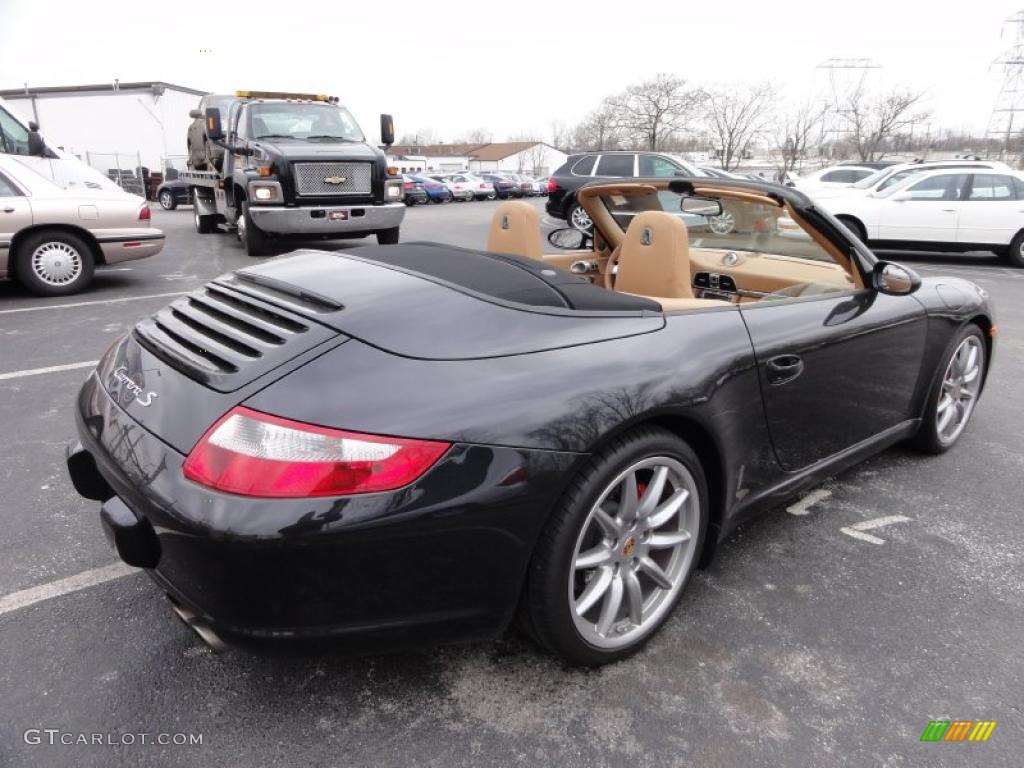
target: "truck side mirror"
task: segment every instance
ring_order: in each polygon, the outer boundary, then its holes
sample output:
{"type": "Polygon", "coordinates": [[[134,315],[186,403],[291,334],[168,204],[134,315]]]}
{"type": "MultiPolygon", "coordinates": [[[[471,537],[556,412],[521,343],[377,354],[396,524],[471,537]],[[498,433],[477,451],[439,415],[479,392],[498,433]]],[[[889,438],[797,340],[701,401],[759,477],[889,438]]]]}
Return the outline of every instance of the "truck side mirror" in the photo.
{"type": "Polygon", "coordinates": [[[204,117],[203,111],[199,109],[193,109],[189,111],[189,117],[195,119],[203,119],[204,117]]]}
{"type": "Polygon", "coordinates": [[[206,109],[206,131],[207,135],[211,141],[223,141],[224,135],[221,118],[220,109],[216,107],[210,107],[206,109]]]}
{"type": "Polygon", "coordinates": [[[386,146],[390,147],[395,141],[393,118],[388,114],[380,114],[380,120],[381,142],[386,146]]]}

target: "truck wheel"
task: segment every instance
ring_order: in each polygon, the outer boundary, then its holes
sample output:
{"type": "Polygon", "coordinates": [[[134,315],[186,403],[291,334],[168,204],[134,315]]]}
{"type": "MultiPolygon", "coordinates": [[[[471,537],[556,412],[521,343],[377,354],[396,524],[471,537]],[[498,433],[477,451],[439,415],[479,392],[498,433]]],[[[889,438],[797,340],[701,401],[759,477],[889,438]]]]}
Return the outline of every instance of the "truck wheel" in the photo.
{"type": "Polygon", "coordinates": [[[249,214],[249,202],[242,202],[242,212],[238,219],[237,226],[238,238],[249,256],[261,256],[266,255],[271,251],[270,238],[255,225],[249,214]]]}
{"type": "Polygon", "coordinates": [[[198,203],[193,202],[194,225],[197,233],[202,234],[213,233],[216,229],[216,214],[201,214],[198,203]]]}
{"type": "Polygon", "coordinates": [[[40,231],[27,236],[18,244],[15,256],[15,276],[26,288],[36,294],[46,296],[57,296],[75,293],[83,289],[91,282],[94,266],[94,255],[88,244],[76,235],[61,231],[40,231]]]}
{"type": "Polygon", "coordinates": [[[377,242],[381,245],[390,245],[399,243],[399,233],[400,231],[398,227],[394,227],[386,230],[381,230],[376,233],[377,242]]]}

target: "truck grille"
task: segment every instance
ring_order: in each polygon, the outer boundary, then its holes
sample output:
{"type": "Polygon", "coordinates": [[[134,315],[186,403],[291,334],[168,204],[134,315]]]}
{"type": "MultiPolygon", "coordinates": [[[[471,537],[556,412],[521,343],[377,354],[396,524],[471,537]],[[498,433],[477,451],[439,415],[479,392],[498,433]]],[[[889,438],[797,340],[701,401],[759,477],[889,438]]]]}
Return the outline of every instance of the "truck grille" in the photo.
{"type": "Polygon", "coordinates": [[[372,164],[365,162],[299,162],[294,164],[297,194],[308,196],[353,195],[367,195],[372,193],[372,164]],[[324,180],[332,179],[333,183],[324,180]]]}
{"type": "Polygon", "coordinates": [[[179,371],[217,391],[231,392],[337,334],[330,330],[254,295],[258,288],[251,292],[229,280],[220,280],[176,300],[153,316],[137,324],[134,333],[138,342],[150,352],[179,371]]]}

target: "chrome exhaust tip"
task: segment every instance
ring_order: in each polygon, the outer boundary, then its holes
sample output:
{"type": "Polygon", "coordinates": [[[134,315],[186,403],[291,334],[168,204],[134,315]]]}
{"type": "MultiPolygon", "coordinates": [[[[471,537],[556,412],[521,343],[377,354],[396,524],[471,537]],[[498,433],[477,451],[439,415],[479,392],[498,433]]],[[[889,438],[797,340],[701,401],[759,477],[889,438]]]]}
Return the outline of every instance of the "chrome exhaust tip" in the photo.
{"type": "Polygon", "coordinates": [[[172,603],[172,609],[177,618],[196,633],[210,648],[214,653],[221,653],[227,650],[227,645],[217,633],[188,609],[176,604],[172,603]]]}

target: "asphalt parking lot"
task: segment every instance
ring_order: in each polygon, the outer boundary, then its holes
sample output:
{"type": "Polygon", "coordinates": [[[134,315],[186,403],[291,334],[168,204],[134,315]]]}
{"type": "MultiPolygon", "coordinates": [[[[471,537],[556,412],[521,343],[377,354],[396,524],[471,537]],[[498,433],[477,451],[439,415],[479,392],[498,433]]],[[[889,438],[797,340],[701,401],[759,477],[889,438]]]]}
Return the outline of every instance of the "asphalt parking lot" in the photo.
{"type": "MultiPolygon", "coordinates": [[[[116,563],[98,525],[97,505],[77,497],[66,476],[61,453],[74,434],[71,402],[91,363],[139,319],[218,274],[253,263],[229,235],[195,235],[189,207],[172,212],[153,210],[154,225],[168,232],[167,249],[155,258],[98,271],[92,290],[73,298],[40,299],[11,284],[0,284],[0,411],[2,415],[0,584],[0,765],[53,767],[129,765],[308,766],[1019,766],[1024,748],[1024,528],[1019,524],[1024,483],[1024,388],[1024,274],[989,256],[898,256],[923,274],[953,273],[976,281],[996,299],[999,336],[994,368],[972,423],[955,450],[927,458],[895,448],[830,481],[807,496],[748,523],[723,545],[712,568],[698,574],[673,617],[645,651],[625,662],[595,671],[568,670],[515,635],[493,643],[445,647],[383,656],[213,654],[173,616],[159,590],[142,573],[99,569],[116,563]],[[28,728],[90,734],[202,733],[202,745],[33,745],[24,740],[28,728]],[[921,743],[921,733],[933,719],[997,720],[988,743],[921,743]],[[85,573],[100,583],[70,592],[66,579],[85,573]],[[24,606],[26,590],[35,588],[52,596],[24,606]]],[[[495,203],[480,202],[409,209],[402,237],[482,247],[495,203]]]]}

